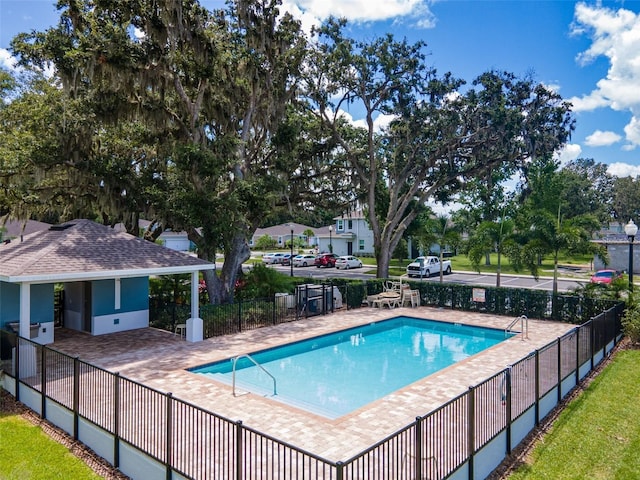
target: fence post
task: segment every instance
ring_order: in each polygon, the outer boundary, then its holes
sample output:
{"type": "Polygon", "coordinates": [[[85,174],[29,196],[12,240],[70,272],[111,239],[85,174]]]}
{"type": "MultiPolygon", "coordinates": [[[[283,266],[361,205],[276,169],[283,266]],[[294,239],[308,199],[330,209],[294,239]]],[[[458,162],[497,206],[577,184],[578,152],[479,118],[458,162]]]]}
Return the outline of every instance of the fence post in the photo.
{"type": "Polygon", "coordinates": [[[237,316],[238,322],[238,332],[242,332],[242,300],[238,301],[238,312],[237,316]]]}
{"type": "Polygon", "coordinates": [[[74,440],[78,440],[79,414],[79,399],[80,395],[79,374],[79,357],[74,357],[73,398],[73,436],[74,440]]]}
{"type": "Polygon", "coordinates": [[[595,324],[593,316],[590,320],[590,343],[591,347],[590,356],[590,370],[593,371],[594,367],[595,345],[595,324]]]}
{"type": "Polygon", "coordinates": [[[305,297],[304,304],[305,318],[308,318],[309,304],[309,290],[308,285],[309,284],[305,285],[305,297]]]}
{"type": "Polygon", "coordinates": [[[535,405],[535,423],[537,427],[540,423],[540,414],[539,416],[540,408],[540,377],[539,354],[539,350],[535,350],[535,396],[536,400],[535,405]]]}
{"type": "Polygon", "coordinates": [[[20,341],[20,336],[16,334],[15,338],[16,338],[14,350],[14,359],[15,357],[14,365],[15,371],[13,372],[15,377],[15,397],[17,401],[20,401],[20,346],[21,348],[20,341]]]}
{"type": "Polygon", "coordinates": [[[423,478],[422,473],[422,445],[421,441],[422,437],[422,433],[421,422],[422,419],[419,415],[416,419],[415,427],[416,425],[415,434],[415,457],[416,461],[415,470],[415,478],[423,478]]]}
{"type": "Polygon", "coordinates": [[[335,311],[334,291],[333,286],[333,281],[331,278],[330,283],[330,288],[331,308],[331,313],[334,313],[335,311]]]}
{"type": "Polygon", "coordinates": [[[42,346],[40,347],[41,357],[41,412],[40,416],[42,419],[46,419],[46,347],[42,346]]]}
{"type": "Polygon", "coordinates": [[[451,308],[452,310],[455,309],[456,300],[455,296],[456,290],[453,286],[450,286],[451,294],[450,296],[451,300],[451,308]]]}
{"type": "Polygon", "coordinates": [[[580,326],[576,328],[576,360],[575,371],[576,369],[575,378],[575,382],[576,386],[577,386],[580,380],[580,371],[579,373],[580,367],[580,333],[582,329],[582,327],[580,326]]]}
{"type": "Polygon", "coordinates": [[[505,402],[506,410],[505,408],[506,416],[506,431],[507,453],[511,455],[512,447],[511,449],[512,425],[512,384],[511,371],[512,367],[510,366],[505,369],[505,402]]]}
{"type": "Polygon", "coordinates": [[[561,401],[563,396],[562,393],[562,373],[561,369],[562,365],[562,345],[561,338],[558,338],[557,342],[558,342],[557,368],[557,381],[558,385],[557,396],[557,403],[559,404],[561,401]]]}
{"type": "Polygon", "coordinates": [[[172,430],[173,432],[172,423],[172,392],[168,392],[166,395],[166,450],[165,454],[166,476],[166,480],[171,480],[172,476],[172,430]]]}
{"type": "Polygon", "coordinates": [[[119,468],[119,451],[120,437],[119,435],[120,427],[120,374],[121,373],[117,372],[114,375],[114,400],[113,404],[114,412],[114,422],[113,426],[114,438],[113,453],[114,463],[114,467],[119,468]]]}
{"type": "Polygon", "coordinates": [[[236,435],[236,457],[235,461],[236,465],[236,480],[242,480],[243,474],[242,463],[243,451],[242,447],[243,443],[242,434],[243,429],[241,420],[239,420],[235,423],[236,427],[235,429],[236,435]]]}
{"type": "Polygon", "coordinates": [[[349,298],[348,294],[349,290],[349,284],[345,284],[344,287],[344,294],[343,305],[346,306],[346,310],[349,310],[349,298]]]}
{"type": "Polygon", "coordinates": [[[344,478],[344,465],[342,461],[338,461],[337,463],[336,461],[336,480],[343,480],[344,478]]]}
{"type": "MultiPolygon", "coordinates": [[[[275,294],[273,300],[272,319],[272,324],[275,325],[276,325],[276,316],[277,302],[278,298],[282,298],[280,297],[276,297],[275,294]]],[[[283,297],[285,298],[285,303],[287,297],[283,297]]]]}
{"type": "Polygon", "coordinates": [[[469,386],[468,393],[469,398],[468,403],[468,440],[469,462],[469,480],[474,480],[474,466],[475,444],[475,403],[474,386],[469,386]]]}

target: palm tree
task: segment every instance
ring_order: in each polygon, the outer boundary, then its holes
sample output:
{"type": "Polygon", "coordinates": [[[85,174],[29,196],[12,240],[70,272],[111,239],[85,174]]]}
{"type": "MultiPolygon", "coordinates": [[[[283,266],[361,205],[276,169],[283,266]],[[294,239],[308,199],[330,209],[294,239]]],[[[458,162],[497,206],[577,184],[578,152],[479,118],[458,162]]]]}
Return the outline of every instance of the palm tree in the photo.
{"type": "Polygon", "coordinates": [[[566,220],[562,219],[560,207],[558,207],[557,217],[546,210],[534,211],[529,217],[531,224],[528,234],[529,239],[525,246],[529,259],[528,263],[532,268],[532,272],[537,278],[537,262],[533,262],[533,256],[546,253],[552,254],[554,262],[553,285],[553,294],[557,295],[558,261],[560,252],[577,253],[593,253],[605,259],[607,255],[601,246],[591,242],[591,232],[597,230],[600,226],[597,218],[589,214],[581,215],[566,220]]]}
{"type": "Polygon", "coordinates": [[[482,222],[478,227],[474,233],[469,239],[469,247],[468,256],[474,268],[480,271],[480,263],[483,257],[491,252],[496,252],[498,256],[497,261],[496,287],[500,287],[500,282],[502,255],[505,254],[510,260],[512,265],[517,272],[521,266],[521,250],[514,235],[515,231],[515,223],[510,219],[503,219],[498,222],[488,221],[482,222]]]}
{"type": "MultiPolygon", "coordinates": [[[[458,244],[460,240],[460,234],[455,226],[450,222],[450,218],[446,215],[437,215],[439,216],[428,218],[418,233],[418,238],[423,249],[427,249],[433,245],[437,245],[439,249],[440,264],[442,265],[443,261],[443,252],[445,247],[458,244]]],[[[443,271],[440,267],[440,282],[443,283],[443,271]]]]}
{"type": "Polygon", "coordinates": [[[308,228],[303,231],[303,235],[306,237],[307,241],[307,245],[309,245],[309,239],[315,236],[315,234],[313,230],[309,228],[308,228]]]}

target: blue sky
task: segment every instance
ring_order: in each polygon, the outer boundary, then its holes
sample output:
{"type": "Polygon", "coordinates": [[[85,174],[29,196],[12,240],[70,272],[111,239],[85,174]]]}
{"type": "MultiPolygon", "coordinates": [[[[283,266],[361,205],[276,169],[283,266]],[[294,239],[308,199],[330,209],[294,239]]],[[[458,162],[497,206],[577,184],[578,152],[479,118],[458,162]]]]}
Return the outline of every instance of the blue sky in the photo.
{"type": "MultiPolygon", "coordinates": [[[[428,62],[441,73],[449,72],[469,82],[488,69],[506,70],[521,76],[532,74],[535,79],[556,90],[564,98],[573,102],[577,128],[566,148],[558,154],[563,162],[580,157],[590,158],[609,165],[609,172],[617,176],[640,175],[640,1],[619,1],[579,2],[559,0],[283,0],[283,8],[300,18],[307,30],[330,14],[347,17],[350,34],[358,38],[369,39],[387,32],[411,41],[424,40],[427,44],[428,62]]],[[[12,58],[6,50],[12,37],[19,32],[44,29],[58,21],[54,0],[0,0],[0,65],[10,67],[12,58]]],[[[225,2],[218,0],[200,0],[208,8],[221,8],[225,2]]]]}

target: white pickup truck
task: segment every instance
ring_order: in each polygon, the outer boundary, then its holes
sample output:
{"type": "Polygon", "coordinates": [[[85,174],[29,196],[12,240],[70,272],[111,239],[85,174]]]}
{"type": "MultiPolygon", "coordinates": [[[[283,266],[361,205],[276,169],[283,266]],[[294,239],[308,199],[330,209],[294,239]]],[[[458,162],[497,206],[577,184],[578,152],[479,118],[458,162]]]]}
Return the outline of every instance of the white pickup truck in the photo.
{"type": "Polygon", "coordinates": [[[442,270],[444,274],[451,274],[451,262],[448,260],[444,260],[441,265],[438,257],[434,256],[420,256],[407,266],[406,272],[409,277],[428,277],[432,274],[438,274],[442,270]]]}

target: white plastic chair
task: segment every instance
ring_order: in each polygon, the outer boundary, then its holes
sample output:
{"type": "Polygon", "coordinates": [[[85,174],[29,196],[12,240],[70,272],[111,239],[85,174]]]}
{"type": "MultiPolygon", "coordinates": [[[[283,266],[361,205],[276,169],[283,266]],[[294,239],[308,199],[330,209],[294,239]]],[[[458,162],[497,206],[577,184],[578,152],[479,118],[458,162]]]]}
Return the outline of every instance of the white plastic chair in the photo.
{"type": "Polygon", "coordinates": [[[178,334],[179,333],[181,338],[184,338],[182,337],[186,336],[186,323],[175,324],[174,335],[174,336],[178,334]]]}

